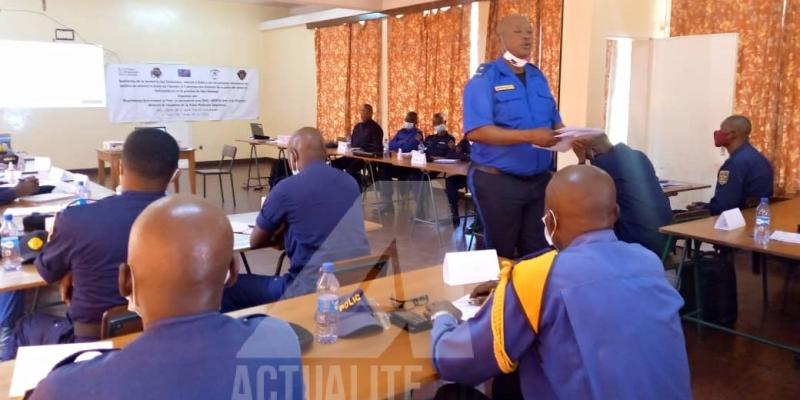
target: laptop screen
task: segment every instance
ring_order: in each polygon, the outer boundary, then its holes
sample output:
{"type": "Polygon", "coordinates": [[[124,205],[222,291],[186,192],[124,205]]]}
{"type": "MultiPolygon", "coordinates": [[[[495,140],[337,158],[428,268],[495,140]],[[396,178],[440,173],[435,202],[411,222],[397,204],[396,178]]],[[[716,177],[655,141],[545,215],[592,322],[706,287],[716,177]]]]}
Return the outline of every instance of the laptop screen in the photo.
{"type": "Polygon", "coordinates": [[[253,137],[259,137],[264,136],[264,134],[262,124],[256,123],[251,123],[250,125],[251,129],[251,133],[253,137]]]}

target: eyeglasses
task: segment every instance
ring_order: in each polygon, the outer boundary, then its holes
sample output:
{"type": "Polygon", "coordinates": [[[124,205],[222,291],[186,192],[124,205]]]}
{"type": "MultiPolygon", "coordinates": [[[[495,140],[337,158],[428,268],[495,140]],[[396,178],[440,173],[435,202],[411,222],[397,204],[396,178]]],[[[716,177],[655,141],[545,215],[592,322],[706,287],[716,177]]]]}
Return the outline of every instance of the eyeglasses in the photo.
{"type": "Polygon", "coordinates": [[[429,299],[427,294],[405,300],[392,297],[389,299],[394,308],[407,310],[406,305],[410,304],[414,305],[411,308],[419,306],[423,306],[428,304],[429,299]]]}

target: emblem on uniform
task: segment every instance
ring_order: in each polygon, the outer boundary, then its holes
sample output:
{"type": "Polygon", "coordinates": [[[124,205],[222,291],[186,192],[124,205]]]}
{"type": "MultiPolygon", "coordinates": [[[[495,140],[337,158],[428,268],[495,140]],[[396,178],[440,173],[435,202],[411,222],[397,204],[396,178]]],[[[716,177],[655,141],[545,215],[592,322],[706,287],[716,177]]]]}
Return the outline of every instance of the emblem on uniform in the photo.
{"type": "Polygon", "coordinates": [[[506,84],[508,85],[503,85],[495,86],[494,89],[497,92],[512,90],[516,89],[514,88],[516,87],[512,84],[506,84]]]}
{"type": "Polygon", "coordinates": [[[720,170],[718,174],[718,184],[721,185],[726,185],[729,179],[730,173],[730,171],[726,170],[720,170]]]}

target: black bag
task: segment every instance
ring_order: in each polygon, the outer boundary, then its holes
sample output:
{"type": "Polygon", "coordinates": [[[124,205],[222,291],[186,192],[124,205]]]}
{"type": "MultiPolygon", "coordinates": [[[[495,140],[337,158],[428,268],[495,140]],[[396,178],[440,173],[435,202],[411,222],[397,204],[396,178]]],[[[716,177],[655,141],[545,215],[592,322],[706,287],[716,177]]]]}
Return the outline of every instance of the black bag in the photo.
{"type": "Polygon", "coordinates": [[[291,175],[290,168],[288,162],[286,158],[278,160],[274,160],[271,167],[271,173],[268,182],[271,190],[282,180],[291,175]]]}
{"type": "Polygon", "coordinates": [[[721,249],[716,252],[703,254],[699,261],[700,288],[703,314],[703,320],[728,327],[733,327],[737,319],[738,313],[736,280],[733,251],[729,249],[721,249]]]}

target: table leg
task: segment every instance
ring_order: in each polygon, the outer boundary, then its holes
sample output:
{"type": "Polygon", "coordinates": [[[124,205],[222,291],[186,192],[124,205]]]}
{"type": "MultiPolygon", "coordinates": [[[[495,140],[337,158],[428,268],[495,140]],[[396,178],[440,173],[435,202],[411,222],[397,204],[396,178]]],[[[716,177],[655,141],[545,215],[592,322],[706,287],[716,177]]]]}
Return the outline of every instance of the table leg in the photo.
{"type": "Polygon", "coordinates": [[[190,151],[188,158],[187,157],[188,163],[188,176],[190,189],[192,194],[196,194],[196,178],[195,157],[195,153],[190,151]]]}
{"type": "Polygon", "coordinates": [[[119,171],[120,159],[118,158],[114,158],[111,162],[111,188],[112,190],[116,190],[117,186],[119,185],[119,171]]]}
{"type": "Polygon", "coordinates": [[[105,185],[105,161],[102,159],[98,157],[97,164],[98,162],[97,183],[102,186],[105,185]]]}
{"type": "Polygon", "coordinates": [[[768,298],[767,265],[767,257],[765,254],[761,254],[759,258],[760,260],[760,270],[762,277],[763,304],[764,308],[768,308],[768,298]]]}

